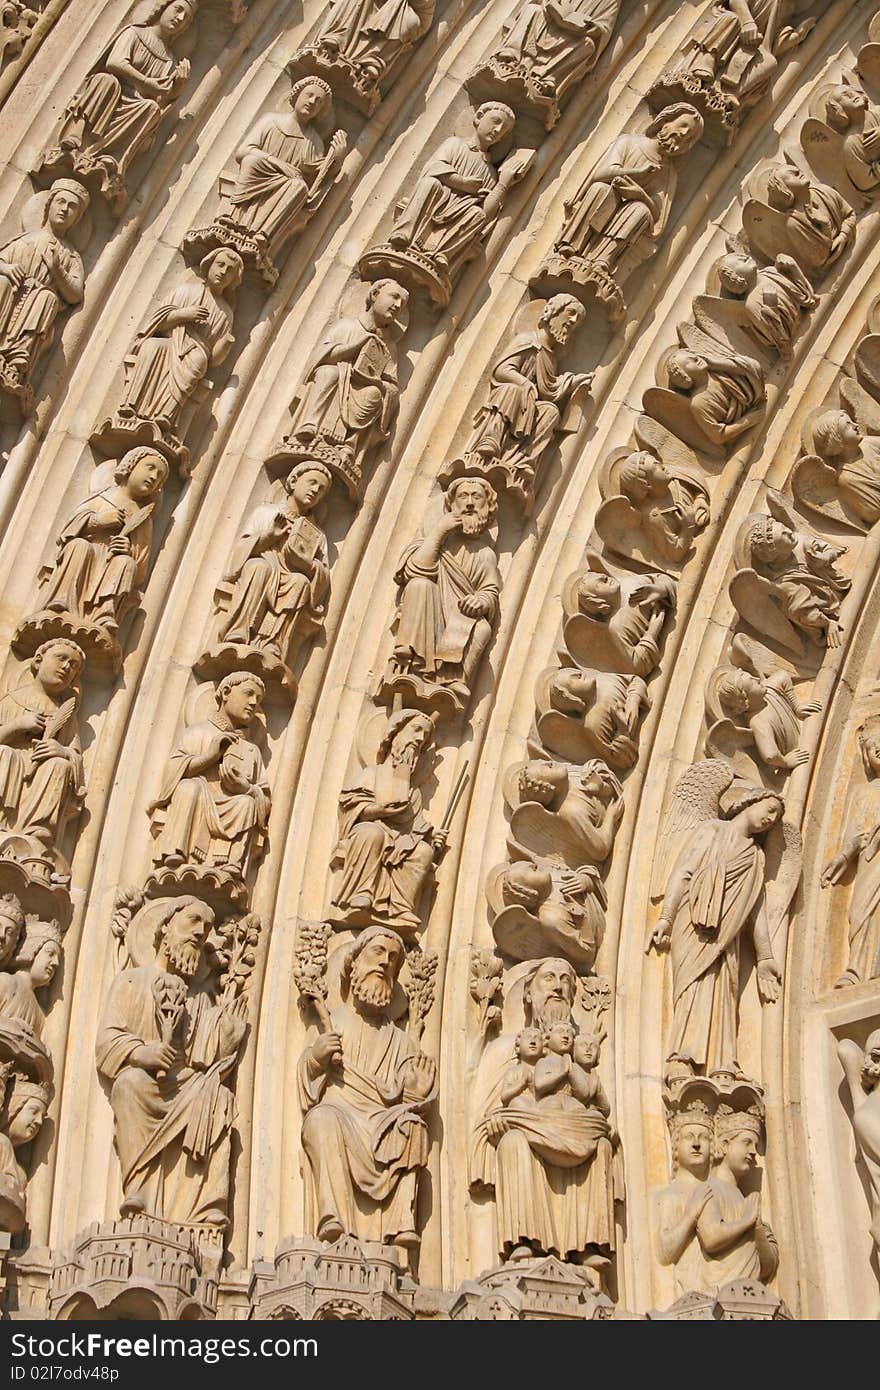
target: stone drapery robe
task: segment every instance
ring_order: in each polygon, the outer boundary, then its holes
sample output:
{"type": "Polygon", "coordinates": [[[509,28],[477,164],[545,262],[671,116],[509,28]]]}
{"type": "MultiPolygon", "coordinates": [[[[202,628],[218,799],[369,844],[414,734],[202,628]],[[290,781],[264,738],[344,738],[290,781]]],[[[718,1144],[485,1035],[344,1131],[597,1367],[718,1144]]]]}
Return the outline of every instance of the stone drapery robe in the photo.
{"type": "Polygon", "coordinates": [[[111,1085],[110,1098],[115,1120],[115,1141],[120,1161],[124,1198],[141,1197],[147,1213],[174,1222],[198,1222],[207,1214],[225,1211],[228,1200],[231,1132],[236,1101],[225,1082],[234,1066],[244,1026],[229,1017],[204,994],[190,993],[185,1000],[182,1023],[174,1030],[180,1045],[180,1061],[161,1079],[130,1062],[131,1056],[140,1045],[165,1040],[154,997],[155,984],[168,976],[153,963],[121,971],[111,986],[96,1041],[96,1060],[99,1071],[111,1085]]]}
{"type": "Polygon", "coordinates": [[[157,862],[170,855],[182,854],[184,861],[232,866],[246,873],[252,858],[259,853],[270,808],[270,791],[260,748],[245,737],[216,718],[188,726],[172,756],[166,778],[156,804],[154,823],[162,832],[154,857],[157,862]],[[228,735],[229,742],[217,764],[194,776],[189,772],[193,762],[206,754],[219,731],[228,735]],[[248,783],[249,791],[228,790],[226,774],[232,768],[248,783]]]}
{"type": "Polygon", "coordinates": [[[867,526],[873,526],[880,518],[880,441],[871,438],[863,439],[859,455],[854,459],[846,461],[840,469],[838,476],[838,489],[841,500],[867,526]]]}
{"type": "Polygon", "coordinates": [[[391,1021],[362,1013],[353,1005],[345,1002],[331,1012],[332,1029],[342,1037],[342,1065],[325,1071],[316,1064],[310,1047],[300,1059],[298,1074],[300,1102],[304,1113],[302,1139],[305,1156],[306,1201],[310,1229],[316,1232],[325,1218],[335,1218],[346,1232],[362,1240],[391,1241],[400,1233],[414,1231],[418,1176],[428,1160],[429,1136],[422,1114],[436,1096],[436,1087],[424,1101],[404,1096],[402,1072],[408,1060],[418,1055],[418,1049],[403,1028],[391,1021]]]}
{"type": "Polygon", "coordinates": [[[626,134],[617,138],[605,155],[596,164],[572,202],[562,233],[562,244],[590,262],[613,270],[625,253],[645,235],[657,240],[662,233],[670,213],[675,176],[672,166],[658,155],[650,138],[639,134],[626,134]],[[643,198],[623,201],[613,189],[611,180],[623,173],[636,182],[643,191],[643,198]]]}
{"type": "Polygon", "coordinates": [[[412,44],[426,32],[433,19],[436,0],[337,0],[319,33],[320,42],[330,40],[351,63],[387,69],[404,48],[412,44]]]}
{"type": "Polygon", "coordinates": [[[301,130],[295,117],[285,113],[270,113],[265,116],[249,134],[234,188],[229,198],[233,219],[237,226],[265,238],[274,252],[286,241],[305,217],[305,206],[324,156],[324,144],[313,128],[301,130]],[[290,123],[291,130],[285,129],[285,123],[290,123]]]}
{"type": "Polygon", "coordinates": [[[377,807],[377,786],[384,780],[385,764],[364,767],[354,782],[343,788],[339,802],[339,837],[331,864],[339,870],[333,893],[333,906],[346,916],[351,910],[352,900],[359,894],[370,894],[374,919],[392,924],[399,932],[410,933],[422,925],[417,910],[419,898],[430,874],[434,860],[432,840],[433,827],[422,811],[422,795],[418,788],[410,785],[402,807],[396,810],[386,809],[381,819],[362,819],[363,811],[377,807]]]}
{"type": "Polygon", "coordinates": [[[222,641],[268,650],[278,661],[286,661],[291,634],[298,619],[313,629],[323,611],[322,601],[329,585],[329,563],[325,538],[319,535],[311,574],[306,573],[296,549],[289,545],[290,534],[300,518],[289,514],[283,506],[265,504],[255,509],[234,549],[230,566],[225,578],[234,585],[229,607],[220,624],[219,636],[222,641]]]}
{"type": "Polygon", "coordinates": [[[472,254],[481,239],[488,235],[494,220],[484,210],[484,203],[499,181],[496,168],[486,153],[459,137],[451,137],[442,143],[423,169],[412,195],[395,222],[392,231],[393,238],[405,238],[407,248],[429,257],[439,256],[444,259],[451,274],[472,254]],[[450,185],[450,178],[467,181],[467,191],[456,191],[450,185]]]}
{"type": "Polygon", "coordinates": [[[764,852],[750,839],[744,839],[729,821],[710,819],[696,830],[675,869],[683,870],[686,886],[673,920],[670,945],[673,983],[673,1024],[667,1055],[685,1058],[708,1073],[717,1069],[729,1069],[736,1064],[740,949],[740,936],[760,904],[764,885],[764,852]]]}
{"type": "Polygon", "coordinates": [[[621,0],[554,0],[555,14],[551,14],[546,0],[536,3],[526,3],[518,11],[501,45],[504,54],[514,54],[532,78],[548,86],[559,98],[591,69],[607,42],[613,28],[621,0]]]}
{"type": "Polygon", "coordinates": [[[54,321],[65,303],[79,303],[82,298],[85,274],[81,257],[74,248],[58,238],[47,225],[16,237],[0,250],[0,261],[18,267],[24,274],[24,281],[17,290],[0,269],[0,360],[17,369],[22,380],[27,379],[39,357],[52,341],[54,321]],[[57,284],[50,260],[58,259],[73,288],[73,293],[57,284]]]}
{"type": "Polygon", "coordinates": [[[394,578],[402,586],[394,642],[394,660],[399,669],[411,671],[428,681],[446,684],[468,678],[475,663],[489,641],[498,609],[501,581],[495,549],[480,537],[460,537],[454,532],[445,541],[436,566],[424,567],[416,563],[416,554],[424,542],[418,538],[405,551],[394,578]],[[460,599],[471,595],[486,599],[489,616],[469,617],[460,610],[460,599]]]}
{"type": "Polygon", "coordinates": [[[880,792],[875,784],[863,789],[856,802],[854,832],[862,837],[862,842],[849,907],[849,956],[847,968],[861,983],[880,976],[880,852],[880,792]]]}
{"type": "Polygon", "coordinates": [[[508,466],[524,473],[528,481],[534,476],[535,467],[560,425],[561,413],[572,390],[572,373],[558,373],[555,352],[538,330],[518,334],[501,357],[494,363],[487,402],[476,412],[474,430],[464,452],[492,450],[493,455],[504,459],[508,466]],[[537,398],[522,385],[504,380],[502,374],[516,373],[536,388],[537,398]]]}
{"type": "Polygon", "coordinates": [[[397,404],[397,361],[390,342],[364,318],[342,318],[335,322],[324,335],[308,365],[290,431],[294,438],[307,430],[335,444],[348,445],[357,453],[386,435],[397,404]]]}
{"type": "Polygon", "coordinates": [[[130,373],[125,386],[122,405],[140,419],[168,421],[172,426],[177,424],[184,406],[204,379],[211,365],[216,365],[224,359],[233,343],[231,328],[234,310],[226,300],[216,295],[202,281],[188,281],[176,286],[167,303],[159,308],[139,333],[130,358],[130,373]],[[204,324],[187,323],[171,326],[170,321],[176,311],[200,307],[208,309],[208,318],[204,324]]]}
{"type": "MultiPolygon", "coordinates": [[[[75,708],[54,735],[55,740],[68,750],[67,754],[34,762],[31,749],[41,736],[16,736],[14,743],[0,745],[0,830],[32,837],[48,848],[55,847],[66,819],[77,810],[85,795],[84,772],[75,708]]],[[[7,693],[0,701],[0,728],[28,714],[44,714],[50,723],[71,697],[71,691],[62,693],[56,701],[35,681],[29,681],[7,693]]]]}
{"type": "Polygon", "coordinates": [[[123,487],[114,484],[85,499],[69,518],[59,536],[56,564],[40,593],[40,607],[66,612],[76,618],[115,628],[127,605],[126,601],[145,580],[152,539],[154,503],[143,505],[128,496],[123,487]],[[130,545],[130,554],[110,554],[109,543],[126,532],[130,545]]]}

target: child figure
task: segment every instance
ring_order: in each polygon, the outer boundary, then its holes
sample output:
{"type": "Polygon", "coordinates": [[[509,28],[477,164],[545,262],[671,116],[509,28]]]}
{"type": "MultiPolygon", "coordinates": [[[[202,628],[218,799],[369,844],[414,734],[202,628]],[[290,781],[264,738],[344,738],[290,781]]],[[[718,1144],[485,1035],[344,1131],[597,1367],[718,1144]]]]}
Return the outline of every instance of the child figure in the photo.
{"type": "Polygon", "coordinates": [[[503,1106],[507,1106],[519,1096],[525,1096],[525,1103],[533,1102],[535,1094],[535,1075],[536,1065],[543,1055],[545,1042],[543,1032],[535,1027],[524,1027],[515,1038],[515,1053],[518,1061],[506,1071],[502,1079],[500,1097],[503,1106]]]}
{"type": "Polygon", "coordinates": [[[598,1035],[594,1034],[581,1034],[576,1037],[573,1048],[573,1065],[571,1071],[571,1087],[572,1095],[589,1110],[595,1110],[606,1119],[610,1114],[610,1105],[596,1071],[602,1042],[605,1034],[598,1035]]]}
{"type": "Polygon", "coordinates": [[[571,1108],[564,1101],[571,1101],[571,1080],[572,1058],[575,1035],[574,1025],[567,1021],[560,1021],[552,1026],[545,1035],[544,1054],[535,1066],[535,1094],[542,1108],[571,1108]]]}

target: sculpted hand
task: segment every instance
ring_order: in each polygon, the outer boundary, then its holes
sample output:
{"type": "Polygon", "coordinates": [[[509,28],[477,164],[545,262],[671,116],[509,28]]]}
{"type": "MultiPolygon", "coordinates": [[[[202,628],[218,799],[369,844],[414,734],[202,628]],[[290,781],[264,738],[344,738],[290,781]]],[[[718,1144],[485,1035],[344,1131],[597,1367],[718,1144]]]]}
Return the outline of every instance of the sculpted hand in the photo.
{"type": "Polygon", "coordinates": [[[780,968],[774,959],[768,958],[757,962],[757,979],[759,995],[763,1003],[776,1002],[779,997],[782,979],[780,968]]]}
{"type": "Polygon", "coordinates": [[[342,1050],[342,1038],[337,1032],[329,1032],[320,1035],[312,1046],[312,1055],[320,1067],[325,1070],[333,1063],[334,1056],[341,1056],[342,1050]]]}
{"type": "Polygon", "coordinates": [[[671,921],[661,916],[656,925],[650,939],[648,949],[653,945],[656,949],[661,950],[668,948],[671,939],[672,925],[671,921]]]}
{"type": "Polygon", "coordinates": [[[419,1054],[408,1061],[405,1068],[403,1077],[404,1089],[420,1099],[425,1099],[431,1092],[434,1086],[436,1077],[436,1064],[432,1059],[423,1054],[419,1054]]]}
{"type": "Polygon", "coordinates": [[[225,750],[234,740],[233,736],[227,732],[221,731],[211,738],[208,751],[214,760],[219,760],[222,756],[225,750]]]}
{"type": "Polygon", "coordinates": [[[67,749],[55,739],[42,739],[35,744],[31,755],[34,761],[40,762],[55,758],[62,758],[67,757],[67,749]]]}
{"type": "Polygon", "coordinates": [[[499,1113],[488,1116],[486,1120],[486,1130],[487,1136],[491,1143],[497,1144],[500,1139],[510,1128],[509,1124],[503,1114],[499,1113]]]}
{"type": "Polygon", "coordinates": [[[808,750],[797,748],[785,756],[785,766],[790,770],[798,766],[806,764],[809,760],[810,756],[808,750]]]}
{"type": "Polygon", "coordinates": [[[41,735],[44,729],[47,721],[47,716],[37,713],[28,713],[15,720],[14,725],[16,732],[26,736],[41,735]]]}
{"type": "Polygon", "coordinates": [[[5,261],[0,261],[0,276],[8,279],[14,288],[19,289],[25,278],[25,272],[21,267],[5,261]]]}
{"type": "Polygon", "coordinates": [[[758,1221],[760,1212],[760,1192],[752,1192],[746,1197],[744,1209],[744,1217],[752,1226],[758,1221]]]}
{"type": "Polygon", "coordinates": [[[176,1047],[169,1043],[143,1043],[130,1054],[130,1063],[152,1073],[161,1072],[167,1072],[174,1063],[177,1057],[176,1047]]]}
{"type": "Polygon", "coordinates": [[[476,595],[465,595],[459,602],[460,609],[465,616],[472,618],[481,618],[484,614],[484,604],[482,599],[476,595]]]}
{"type": "Polygon", "coordinates": [[[110,554],[117,555],[129,555],[131,552],[131,542],[129,537],[123,536],[117,536],[112,539],[107,547],[110,554]]]}
{"type": "Polygon", "coordinates": [[[438,854],[444,853],[447,847],[449,832],[447,829],[440,828],[433,831],[431,839],[433,847],[438,854]]]}
{"type": "Polygon", "coordinates": [[[752,22],[743,25],[741,31],[741,41],[744,47],[749,48],[754,48],[758,46],[760,42],[760,33],[756,24],[752,22]]]}
{"type": "Polygon", "coordinates": [[[843,853],[839,853],[829,861],[822,874],[820,881],[822,887],[825,888],[840,883],[849,865],[849,857],[843,853]]]}
{"type": "Polygon", "coordinates": [[[344,155],[347,148],[347,138],[346,133],[339,128],[334,134],[331,141],[328,153],[333,160],[340,160],[344,155]]]}

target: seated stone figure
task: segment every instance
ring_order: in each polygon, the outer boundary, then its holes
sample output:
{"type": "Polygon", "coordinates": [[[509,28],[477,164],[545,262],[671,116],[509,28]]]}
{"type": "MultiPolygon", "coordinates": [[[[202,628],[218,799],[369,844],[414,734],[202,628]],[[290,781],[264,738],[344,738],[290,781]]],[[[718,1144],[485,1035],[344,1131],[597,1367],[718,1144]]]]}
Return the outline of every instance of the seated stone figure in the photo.
{"type": "Polygon", "coordinates": [[[387,927],[372,927],[361,933],[347,952],[341,979],[342,1002],[330,1012],[330,1027],[303,1052],[298,1071],[299,1096],[303,1112],[302,1138],[308,1228],[322,1241],[332,1242],[345,1235],[414,1249],[421,1242],[416,1223],[419,1179],[428,1159],[429,1135],[423,1114],[436,1097],[436,1067],[394,1019],[392,997],[405,954],[404,941],[387,927]]]}
{"type": "Polygon", "coordinates": [[[215,919],[212,910],[197,898],[184,896],[147,902],[131,924],[152,956],[149,962],[121,970],[111,985],[98,1031],[95,1053],[98,1072],[109,1083],[116,1146],[121,1168],[123,1197],[120,1210],[123,1217],[143,1213],[166,1221],[224,1227],[228,1216],[232,1124],[236,1113],[230,1082],[246,1027],[239,1002],[229,1003],[216,996],[204,964],[205,941],[215,919]]]}
{"type": "Polygon", "coordinates": [[[263,702],[264,686],[260,678],[248,672],[235,672],[220,681],[215,692],[217,711],[211,718],[187,727],[173,753],[160,794],[148,808],[158,843],[154,851],[154,863],[169,870],[204,868],[240,882],[261,853],[270,804],[270,792],[261,751],[246,735],[263,702]]]}
{"type": "Polygon", "coordinates": [[[331,0],[314,42],[298,52],[290,64],[290,70],[297,73],[315,71],[329,77],[350,103],[367,115],[373,113],[381,98],[379,83],[398,67],[408,52],[428,31],[434,16],[435,0],[331,0]]]}
{"type": "Polygon", "coordinates": [[[0,838],[16,846],[16,857],[43,859],[51,872],[65,873],[67,867],[58,850],[66,821],[78,813],[85,794],[81,746],[78,732],[76,682],[85,664],[85,655],[75,643],[62,639],[51,639],[38,648],[30,663],[31,677],[0,698],[0,838]]]}
{"type": "Polygon", "coordinates": [[[497,616],[501,582],[495,547],[486,534],[493,521],[497,503],[493,487],[483,479],[462,477],[447,488],[443,517],[427,534],[412,542],[404,553],[395,576],[401,589],[394,629],[394,651],[383,681],[384,695],[402,694],[405,700],[436,712],[450,707],[453,713],[464,708],[471,694],[474,678],[490,639],[497,616]]]}

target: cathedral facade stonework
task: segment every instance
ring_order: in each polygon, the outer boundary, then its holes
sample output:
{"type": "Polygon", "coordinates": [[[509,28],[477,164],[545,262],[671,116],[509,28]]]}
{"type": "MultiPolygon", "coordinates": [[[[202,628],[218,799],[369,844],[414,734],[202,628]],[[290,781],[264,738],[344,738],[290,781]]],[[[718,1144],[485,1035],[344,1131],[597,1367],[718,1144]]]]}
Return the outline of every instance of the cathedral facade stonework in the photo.
{"type": "Polygon", "coordinates": [[[877,1319],[880,1311],[880,20],[874,0],[248,0],[7,0],[0,23],[0,784],[0,1294],[4,1319],[877,1319]]]}

